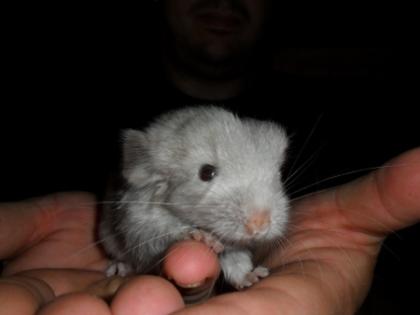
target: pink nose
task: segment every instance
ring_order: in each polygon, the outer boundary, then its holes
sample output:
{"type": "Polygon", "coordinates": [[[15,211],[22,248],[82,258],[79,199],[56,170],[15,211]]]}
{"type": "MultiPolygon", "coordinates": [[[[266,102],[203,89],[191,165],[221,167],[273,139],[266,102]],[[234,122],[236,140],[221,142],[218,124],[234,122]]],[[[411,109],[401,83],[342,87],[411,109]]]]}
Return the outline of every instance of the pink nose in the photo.
{"type": "Polygon", "coordinates": [[[246,232],[251,235],[253,235],[267,227],[270,222],[270,220],[269,211],[265,210],[257,210],[259,211],[254,211],[248,219],[245,225],[246,232]]]}

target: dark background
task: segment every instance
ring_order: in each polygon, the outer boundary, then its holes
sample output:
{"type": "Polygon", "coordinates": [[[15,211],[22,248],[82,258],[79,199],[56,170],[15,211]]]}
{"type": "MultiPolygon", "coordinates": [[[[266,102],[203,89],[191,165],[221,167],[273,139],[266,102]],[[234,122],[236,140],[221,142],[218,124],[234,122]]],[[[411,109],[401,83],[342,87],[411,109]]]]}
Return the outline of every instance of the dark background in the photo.
{"type": "MultiPolygon", "coordinates": [[[[128,127],[142,128],[156,115],[166,110],[198,102],[178,93],[162,77],[157,51],[158,33],[152,3],[146,3],[141,7],[127,7],[74,5],[66,7],[52,5],[12,8],[6,24],[6,38],[3,46],[7,57],[3,59],[5,83],[0,115],[0,201],[12,201],[59,191],[86,190],[100,195],[110,172],[118,167],[119,130],[128,127]]],[[[302,166],[302,171],[289,189],[292,197],[349,181],[366,173],[368,169],[378,167],[391,158],[409,149],[420,145],[420,128],[416,92],[418,85],[413,68],[414,60],[407,40],[409,25],[401,24],[400,13],[396,8],[336,7],[301,10],[278,4],[275,11],[278,17],[273,23],[266,47],[271,58],[263,60],[268,69],[260,72],[257,88],[245,97],[222,103],[242,115],[274,120],[284,125],[293,139],[286,174],[302,166]],[[337,175],[333,180],[322,180],[337,175]]],[[[372,290],[363,308],[364,314],[402,314],[403,310],[418,310],[417,291],[408,287],[420,284],[419,255],[420,230],[419,225],[399,232],[388,238],[381,253],[372,290]]]]}

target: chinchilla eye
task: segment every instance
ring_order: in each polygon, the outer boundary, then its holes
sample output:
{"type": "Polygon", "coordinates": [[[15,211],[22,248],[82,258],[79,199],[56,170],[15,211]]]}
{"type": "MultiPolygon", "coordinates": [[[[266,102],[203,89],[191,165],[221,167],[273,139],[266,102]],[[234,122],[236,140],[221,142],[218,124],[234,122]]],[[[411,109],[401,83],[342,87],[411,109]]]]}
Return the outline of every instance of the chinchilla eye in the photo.
{"type": "Polygon", "coordinates": [[[206,181],[206,182],[210,181],[217,175],[216,168],[215,166],[209,164],[206,164],[202,165],[199,171],[199,177],[202,181],[206,181]]]}

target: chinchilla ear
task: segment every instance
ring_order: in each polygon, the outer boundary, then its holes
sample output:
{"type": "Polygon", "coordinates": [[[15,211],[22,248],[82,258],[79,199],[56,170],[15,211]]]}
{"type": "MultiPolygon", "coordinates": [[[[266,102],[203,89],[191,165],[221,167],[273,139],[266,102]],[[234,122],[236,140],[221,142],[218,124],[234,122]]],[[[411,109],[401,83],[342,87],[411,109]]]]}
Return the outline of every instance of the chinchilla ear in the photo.
{"type": "Polygon", "coordinates": [[[153,176],[152,167],[149,152],[149,142],[146,133],[132,129],[128,129],[122,131],[123,149],[123,171],[122,169],[123,176],[129,183],[138,186],[143,186],[149,183],[153,176]]]}

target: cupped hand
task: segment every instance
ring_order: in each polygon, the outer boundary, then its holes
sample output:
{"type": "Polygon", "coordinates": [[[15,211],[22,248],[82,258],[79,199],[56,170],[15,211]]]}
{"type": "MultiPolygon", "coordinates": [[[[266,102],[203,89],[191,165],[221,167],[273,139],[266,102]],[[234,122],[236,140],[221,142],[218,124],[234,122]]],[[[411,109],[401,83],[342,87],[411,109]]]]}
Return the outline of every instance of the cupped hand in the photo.
{"type": "MultiPolygon", "coordinates": [[[[92,195],[81,193],[65,193],[25,202],[2,205],[0,209],[0,258],[9,258],[1,284],[10,291],[0,289],[0,299],[15,312],[17,306],[13,298],[26,301],[27,310],[9,314],[32,314],[37,310],[42,314],[160,314],[271,314],[353,314],[365,297],[370,286],[373,271],[381,244],[387,234],[420,221],[420,148],[402,155],[374,173],[348,184],[314,194],[293,203],[291,229],[280,250],[274,252],[268,263],[272,270],[272,274],[247,290],[216,296],[201,304],[185,308],[178,290],[171,283],[161,278],[148,276],[135,278],[121,285],[121,279],[104,279],[102,271],[108,263],[99,246],[95,246],[96,204],[92,195]],[[113,292],[119,288],[111,303],[107,304],[100,297],[102,292],[113,292]]],[[[203,244],[191,242],[179,244],[171,258],[179,255],[177,259],[168,259],[165,264],[166,275],[177,283],[187,287],[201,284],[205,279],[213,279],[219,274],[215,257],[203,244]]]]}
{"type": "MultiPolygon", "coordinates": [[[[80,192],[68,192],[12,203],[4,203],[0,205],[0,259],[6,260],[0,280],[0,300],[2,314],[11,314],[28,315],[37,312],[48,314],[87,314],[109,314],[114,308],[116,313],[121,313],[120,309],[131,309],[130,302],[131,291],[142,292],[143,301],[153,301],[149,304],[137,300],[132,302],[149,309],[154,307],[157,312],[164,313],[183,307],[183,301],[172,284],[158,277],[145,277],[129,279],[115,278],[105,278],[103,272],[109,262],[95,237],[98,219],[97,202],[92,194],[80,192]],[[110,305],[104,302],[125,282],[126,284],[110,305]],[[167,286],[173,289],[169,295],[165,294],[167,286]],[[155,299],[162,302],[154,306],[155,299]],[[123,308],[120,303],[128,305],[123,308]]],[[[218,268],[216,257],[203,244],[196,242],[177,243],[178,250],[173,249],[175,255],[169,255],[167,273],[183,286],[200,285],[205,279],[217,276],[218,268]],[[185,264],[185,255],[192,258],[192,263],[185,264]],[[187,266],[191,273],[184,272],[187,266]],[[173,259],[180,255],[182,259],[173,259]]]]}
{"type": "Polygon", "coordinates": [[[325,191],[313,194],[294,203],[292,211],[294,216],[291,223],[291,231],[284,243],[286,248],[275,253],[269,262],[272,269],[272,274],[246,291],[218,296],[199,306],[183,310],[175,314],[251,314],[336,315],[354,314],[364,299],[369,289],[378,253],[385,237],[389,234],[420,221],[420,148],[408,152],[393,160],[377,171],[348,184],[325,191]]]}

